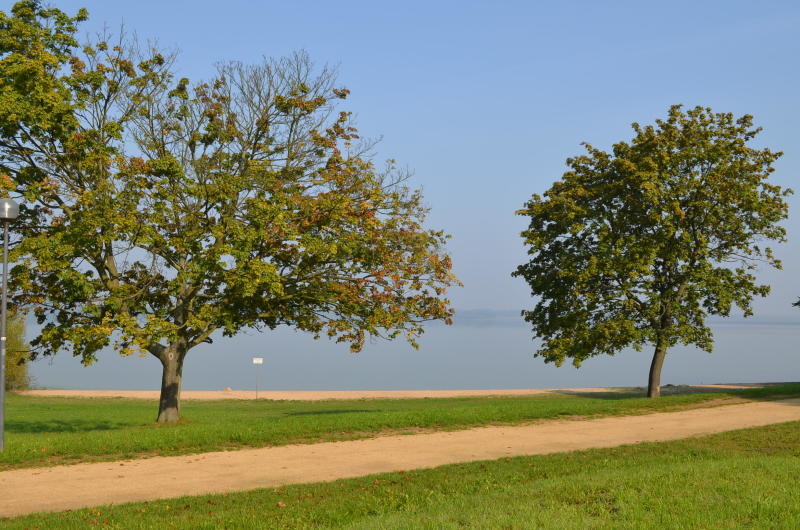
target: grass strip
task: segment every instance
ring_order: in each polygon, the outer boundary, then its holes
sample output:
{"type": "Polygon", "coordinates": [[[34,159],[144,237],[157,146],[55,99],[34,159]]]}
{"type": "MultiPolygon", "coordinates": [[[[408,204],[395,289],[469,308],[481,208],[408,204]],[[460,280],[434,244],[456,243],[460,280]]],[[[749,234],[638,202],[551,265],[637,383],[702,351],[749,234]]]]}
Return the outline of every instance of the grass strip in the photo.
{"type": "Polygon", "coordinates": [[[282,528],[418,528],[422,529],[461,528],[799,528],[800,521],[800,421],[669,442],[646,443],[615,448],[442,466],[438,468],[222,495],[208,495],[94,508],[61,513],[27,515],[3,522],[4,528],[282,528]]]}
{"type": "Polygon", "coordinates": [[[219,450],[362,438],[389,432],[400,433],[424,430],[462,429],[487,424],[516,424],[554,418],[589,417],[636,414],[714,403],[731,398],[768,399],[772,396],[800,395],[800,383],[781,386],[716,393],[685,394],[648,399],[636,394],[620,392],[523,396],[428,399],[380,399],[306,402],[266,401],[189,401],[184,406],[185,421],[175,425],[158,425],[153,422],[156,403],[135,399],[60,398],[8,395],[6,419],[6,450],[0,454],[0,469],[43,466],[68,463],[196,453],[219,450]]]}

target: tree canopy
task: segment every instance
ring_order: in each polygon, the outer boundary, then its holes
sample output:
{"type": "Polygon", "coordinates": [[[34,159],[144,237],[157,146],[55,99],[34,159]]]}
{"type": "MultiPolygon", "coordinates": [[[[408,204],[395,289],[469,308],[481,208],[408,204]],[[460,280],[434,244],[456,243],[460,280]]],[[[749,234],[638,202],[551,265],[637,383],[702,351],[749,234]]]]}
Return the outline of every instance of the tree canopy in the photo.
{"type": "Polygon", "coordinates": [[[111,345],[124,355],[147,351],[163,363],[160,421],[177,421],[182,365],[188,351],[220,332],[230,337],[243,328],[270,329],[283,324],[350,344],[352,351],[360,350],[367,336],[393,338],[403,334],[413,345],[426,320],[451,318],[452,310],[443,295],[456,282],[445,248],[446,234],[423,227],[426,211],[420,192],[409,189],[393,163],[377,169],[371,157],[371,144],[360,139],[348,113],[335,108],[349,93],[336,85],[335,71],[315,68],[304,52],[251,65],[230,62],[219,65],[214,79],[197,83],[173,76],[174,55],[139,47],[132,39],[103,37],[79,48],[73,35],[85,12],[73,17],[28,0],[16,3],[10,16],[1,14],[0,172],[6,174],[4,189],[22,202],[12,275],[15,303],[33,309],[43,330],[31,343],[36,354],[50,355],[66,348],[89,364],[101,348],[111,345]]]}
{"type": "Polygon", "coordinates": [[[568,357],[576,367],[592,356],[615,353],[629,346],[639,350],[647,343],[655,346],[647,395],[659,395],[661,366],[668,348],[680,343],[712,352],[713,336],[705,321],[708,315],[729,316],[735,306],[749,317],[752,297],[768,295],[770,286],[759,284],[754,273],[759,264],[780,268],[780,264],[764,241],[785,241],[785,229],[777,224],[787,216],[786,190],[767,181],[781,153],[748,145],[759,132],[749,114],[738,118],[701,107],[685,111],[677,105],[670,108],[667,118],[645,126],[633,123],[635,136],[631,142],[617,142],[609,153],[585,143],[586,154],[567,159],[568,171],[542,196],[535,194],[517,214],[531,218],[529,226],[522,234],[531,259],[513,273],[526,280],[538,302],[532,310],[522,311],[525,319],[543,342],[536,355],[560,366],[568,357]]]}

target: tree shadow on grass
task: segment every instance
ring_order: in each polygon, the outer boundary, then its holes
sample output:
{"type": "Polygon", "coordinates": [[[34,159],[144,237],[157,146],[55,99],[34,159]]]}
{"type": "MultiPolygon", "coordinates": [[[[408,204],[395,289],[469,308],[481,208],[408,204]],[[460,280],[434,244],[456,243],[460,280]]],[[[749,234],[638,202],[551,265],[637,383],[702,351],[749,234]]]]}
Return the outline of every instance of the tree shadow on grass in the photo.
{"type": "MultiPolygon", "coordinates": [[[[611,390],[607,392],[591,392],[576,390],[561,390],[556,393],[569,395],[584,398],[594,399],[615,400],[647,397],[647,387],[628,387],[615,390],[611,390]]],[[[677,385],[667,384],[661,386],[661,394],[663,397],[689,394],[715,394],[745,392],[745,388],[739,389],[723,388],[719,387],[696,385],[677,385]]]]}
{"type": "MultiPolygon", "coordinates": [[[[724,394],[736,396],[755,401],[762,400],[772,400],[795,396],[800,393],[800,383],[764,383],[762,384],[742,384],[737,388],[728,388],[710,385],[676,385],[668,384],[661,387],[662,397],[691,394],[724,394]]],[[[563,390],[556,393],[591,399],[616,400],[646,397],[648,390],[644,387],[635,387],[606,392],[588,392],[576,390],[563,390]]]]}
{"type": "Polygon", "coordinates": [[[15,421],[6,421],[5,427],[7,432],[14,433],[59,433],[78,432],[101,431],[115,430],[130,427],[130,424],[119,423],[106,421],[78,420],[63,421],[59,420],[39,421],[15,421]]]}
{"type": "Polygon", "coordinates": [[[620,400],[645,397],[647,392],[643,391],[620,391],[598,392],[588,392],[564,390],[565,391],[552,392],[555,394],[562,394],[582,398],[591,399],[614,400],[620,400]]]}
{"type": "Polygon", "coordinates": [[[374,413],[387,412],[379,409],[337,409],[335,410],[307,411],[289,412],[284,413],[284,416],[293,416],[316,415],[345,414],[352,413],[374,413]]]}

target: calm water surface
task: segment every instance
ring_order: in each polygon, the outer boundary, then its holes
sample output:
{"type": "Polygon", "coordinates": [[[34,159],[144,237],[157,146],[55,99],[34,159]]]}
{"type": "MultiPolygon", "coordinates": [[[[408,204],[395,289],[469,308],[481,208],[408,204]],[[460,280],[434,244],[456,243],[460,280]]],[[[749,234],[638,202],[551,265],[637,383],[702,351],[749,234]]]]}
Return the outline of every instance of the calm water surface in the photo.
{"type": "MultiPolygon", "coordinates": [[[[480,324],[468,322],[451,326],[432,326],[422,338],[420,350],[414,350],[402,342],[369,344],[360,354],[350,354],[345,346],[324,340],[315,341],[306,335],[287,330],[241,335],[233,339],[218,338],[213,345],[204,345],[189,353],[184,372],[184,389],[253,389],[258,374],[260,389],[295,390],[503,388],[534,388],[592,386],[638,386],[646,384],[651,351],[626,351],[614,357],[600,357],[587,361],[579,370],[568,364],[561,367],[546,364],[532,356],[537,343],[522,324],[510,320],[480,324]],[[265,357],[264,365],[257,367],[250,362],[253,356],[265,357]]],[[[710,354],[692,348],[676,347],[667,356],[662,378],[662,384],[688,384],[734,382],[800,381],[800,321],[798,317],[798,323],[763,324],[753,323],[720,323],[712,325],[716,340],[714,353],[710,354]]],[[[160,363],[152,357],[119,357],[112,352],[104,352],[95,366],[85,367],[67,354],[32,364],[32,372],[39,387],[137,389],[158,388],[160,381],[160,363]]]]}

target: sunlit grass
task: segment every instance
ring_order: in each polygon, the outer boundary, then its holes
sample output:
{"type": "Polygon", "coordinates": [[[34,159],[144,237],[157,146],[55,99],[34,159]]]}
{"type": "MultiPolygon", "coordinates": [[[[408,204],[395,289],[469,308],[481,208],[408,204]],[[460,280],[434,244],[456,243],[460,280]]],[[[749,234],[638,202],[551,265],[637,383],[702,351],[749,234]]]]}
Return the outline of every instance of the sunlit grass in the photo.
{"type": "Polygon", "coordinates": [[[800,421],[672,442],[648,443],[616,448],[451,465],[428,470],[376,475],[327,483],[307,484],[223,495],[199,496],[21,517],[4,523],[6,528],[83,528],[96,525],[111,528],[418,528],[423,529],[462,528],[799,528],[800,520],[800,421]]]}
{"type": "Polygon", "coordinates": [[[154,423],[156,403],[147,400],[80,398],[51,398],[8,395],[6,419],[6,450],[0,454],[0,469],[160,455],[193,453],[217,450],[360,438],[387,432],[400,433],[439,429],[460,429],[486,424],[512,424],[559,417],[635,414],[705,403],[734,396],[758,398],[773,395],[800,394],[800,383],[782,387],[715,393],[676,395],[653,400],[617,392],[594,394],[550,394],[521,397],[488,397],[432,399],[378,399],[305,402],[267,401],[186,401],[183,410],[185,421],[176,425],[158,425],[154,423]]]}

